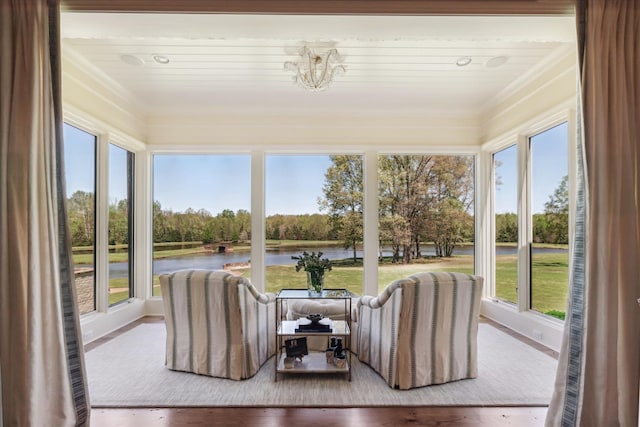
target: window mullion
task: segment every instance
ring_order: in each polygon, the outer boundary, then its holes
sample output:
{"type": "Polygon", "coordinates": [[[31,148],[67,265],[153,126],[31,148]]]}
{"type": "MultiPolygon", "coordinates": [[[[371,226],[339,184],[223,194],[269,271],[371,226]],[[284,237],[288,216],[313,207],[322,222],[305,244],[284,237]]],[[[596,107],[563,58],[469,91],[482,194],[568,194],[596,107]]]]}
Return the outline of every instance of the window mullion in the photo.
{"type": "Polygon", "coordinates": [[[531,168],[529,138],[525,135],[519,135],[518,140],[518,238],[518,311],[523,312],[528,310],[530,306],[530,254],[532,230],[532,223],[530,203],[531,175],[531,168]]]}
{"type": "Polygon", "coordinates": [[[109,200],[108,202],[109,188],[108,182],[109,174],[109,134],[101,134],[97,136],[96,171],[96,219],[95,242],[95,269],[96,291],[96,310],[99,312],[107,312],[109,307],[109,261],[108,242],[109,212],[109,200]]]}
{"type": "Polygon", "coordinates": [[[378,152],[373,150],[366,150],[364,157],[364,198],[363,227],[364,249],[363,274],[364,280],[363,295],[378,295],[378,289],[378,211],[378,152]]]}

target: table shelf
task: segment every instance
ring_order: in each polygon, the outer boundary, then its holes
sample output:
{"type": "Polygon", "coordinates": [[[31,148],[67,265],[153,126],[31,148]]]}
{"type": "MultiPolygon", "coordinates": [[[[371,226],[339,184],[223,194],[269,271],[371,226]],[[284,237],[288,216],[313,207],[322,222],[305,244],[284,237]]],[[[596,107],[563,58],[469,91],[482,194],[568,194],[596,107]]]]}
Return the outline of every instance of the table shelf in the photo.
{"type": "Polygon", "coordinates": [[[278,381],[278,374],[293,373],[322,373],[345,374],[351,382],[351,329],[350,321],[353,295],[347,289],[340,289],[326,290],[321,296],[309,297],[308,292],[302,289],[283,289],[276,298],[276,304],[280,309],[280,313],[283,313],[283,301],[291,299],[301,299],[305,297],[312,299],[331,299],[342,300],[344,304],[344,312],[345,320],[332,320],[330,331],[322,331],[316,332],[304,331],[296,332],[295,330],[298,325],[297,320],[285,320],[277,319],[275,327],[277,347],[275,373],[275,381],[278,381]],[[311,351],[300,360],[295,360],[293,367],[285,367],[284,362],[286,355],[283,351],[283,341],[288,338],[302,337],[303,336],[326,336],[328,341],[330,337],[342,337],[344,341],[344,350],[346,357],[345,367],[339,367],[326,362],[325,352],[311,351]]]}
{"type": "Polygon", "coordinates": [[[322,374],[327,373],[339,373],[348,374],[350,369],[348,361],[343,368],[341,368],[326,362],[326,357],[324,353],[318,352],[309,352],[309,354],[304,356],[301,361],[297,360],[294,362],[294,366],[290,368],[285,367],[284,364],[285,354],[281,355],[277,365],[276,371],[279,373],[318,373],[322,374]]]}

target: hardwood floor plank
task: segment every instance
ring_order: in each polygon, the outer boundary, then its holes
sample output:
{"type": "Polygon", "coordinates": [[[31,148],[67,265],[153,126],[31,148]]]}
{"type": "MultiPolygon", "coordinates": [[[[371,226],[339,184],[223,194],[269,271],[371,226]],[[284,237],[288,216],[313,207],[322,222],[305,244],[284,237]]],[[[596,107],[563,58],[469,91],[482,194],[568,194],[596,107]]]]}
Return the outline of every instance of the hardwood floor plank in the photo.
{"type": "Polygon", "coordinates": [[[399,407],[379,408],[149,408],[132,408],[94,409],[91,414],[91,426],[96,427],[126,427],[207,426],[255,426],[266,427],[270,426],[341,427],[360,427],[383,426],[395,427],[408,426],[503,427],[501,426],[534,427],[543,426],[547,408],[543,407],[399,407]]]}

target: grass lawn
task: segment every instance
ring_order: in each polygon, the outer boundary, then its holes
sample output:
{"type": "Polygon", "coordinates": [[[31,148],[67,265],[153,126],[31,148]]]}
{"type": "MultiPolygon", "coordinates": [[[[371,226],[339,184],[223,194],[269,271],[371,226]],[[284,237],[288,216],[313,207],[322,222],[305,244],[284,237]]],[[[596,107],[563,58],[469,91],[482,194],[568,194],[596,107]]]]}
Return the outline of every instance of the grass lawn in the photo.
{"type": "MultiPolygon", "coordinates": [[[[567,304],[569,271],[568,267],[569,261],[568,253],[549,253],[547,254],[534,254],[532,261],[532,308],[537,311],[553,315],[563,319],[567,304]]],[[[513,303],[517,303],[517,261],[515,255],[501,255],[496,258],[496,297],[513,303]]]]}
{"type": "Polygon", "coordinates": [[[129,292],[128,285],[129,287],[129,282],[128,278],[114,278],[109,280],[109,305],[128,299],[129,297],[129,292]]]}
{"type": "MultiPolygon", "coordinates": [[[[568,253],[549,253],[547,254],[534,254],[532,262],[532,306],[534,310],[563,318],[568,294],[568,253]]],[[[380,291],[394,280],[422,271],[455,271],[473,274],[473,256],[460,255],[449,258],[424,258],[407,265],[384,262],[378,266],[378,290],[380,291]]],[[[517,302],[517,257],[513,255],[499,255],[496,260],[496,297],[513,303],[517,302]]],[[[355,265],[346,259],[343,264],[335,263],[332,271],[326,275],[325,288],[345,288],[356,294],[362,294],[363,272],[361,262],[355,265]]],[[[267,292],[275,292],[284,288],[306,288],[306,275],[302,272],[295,272],[294,265],[284,265],[268,266],[266,270],[267,292]]],[[[110,289],[109,300],[110,304],[126,299],[128,295],[128,280],[124,278],[110,280],[110,289]]],[[[323,247],[336,242],[306,242],[291,240],[268,240],[267,247],[286,247],[302,246],[306,248],[323,247]]],[[[174,257],[209,252],[200,246],[184,249],[158,250],[154,251],[154,258],[174,257]]],[[[75,264],[93,263],[93,255],[89,254],[74,255],[75,264]]],[[[126,261],[128,253],[112,253],[109,256],[110,262],[126,261]]],[[[161,296],[158,277],[153,276],[154,296],[161,296]]],[[[249,250],[248,246],[234,244],[234,250],[249,250]]],[[[242,276],[249,278],[251,273],[250,269],[243,269],[242,276]]]]}

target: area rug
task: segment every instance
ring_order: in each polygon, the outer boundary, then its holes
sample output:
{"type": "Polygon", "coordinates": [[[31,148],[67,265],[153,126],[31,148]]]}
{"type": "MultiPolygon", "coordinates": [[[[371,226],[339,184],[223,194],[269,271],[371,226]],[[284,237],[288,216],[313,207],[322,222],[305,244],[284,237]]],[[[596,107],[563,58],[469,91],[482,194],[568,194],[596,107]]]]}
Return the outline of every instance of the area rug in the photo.
{"type": "Polygon", "coordinates": [[[547,406],[552,394],[557,360],[486,323],[480,323],[478,337],[479,373],[477,378],[408,390],[391,389],[376,372],[353,357],[352,381],[348,381],[344,375],[302,375],[294,374],[280,375],[274,383],[274,357],[268,360],[254,377],[241,381],[213,378],[194,374],[170,371],[164,367],[165,347],[165,323],[144,323],[87,352],[86,357],[90,401],[93,407],[187,407],[191,406],[314,407],[431,406],[507,406],[511,405],[536,406],[547,406]]]}

